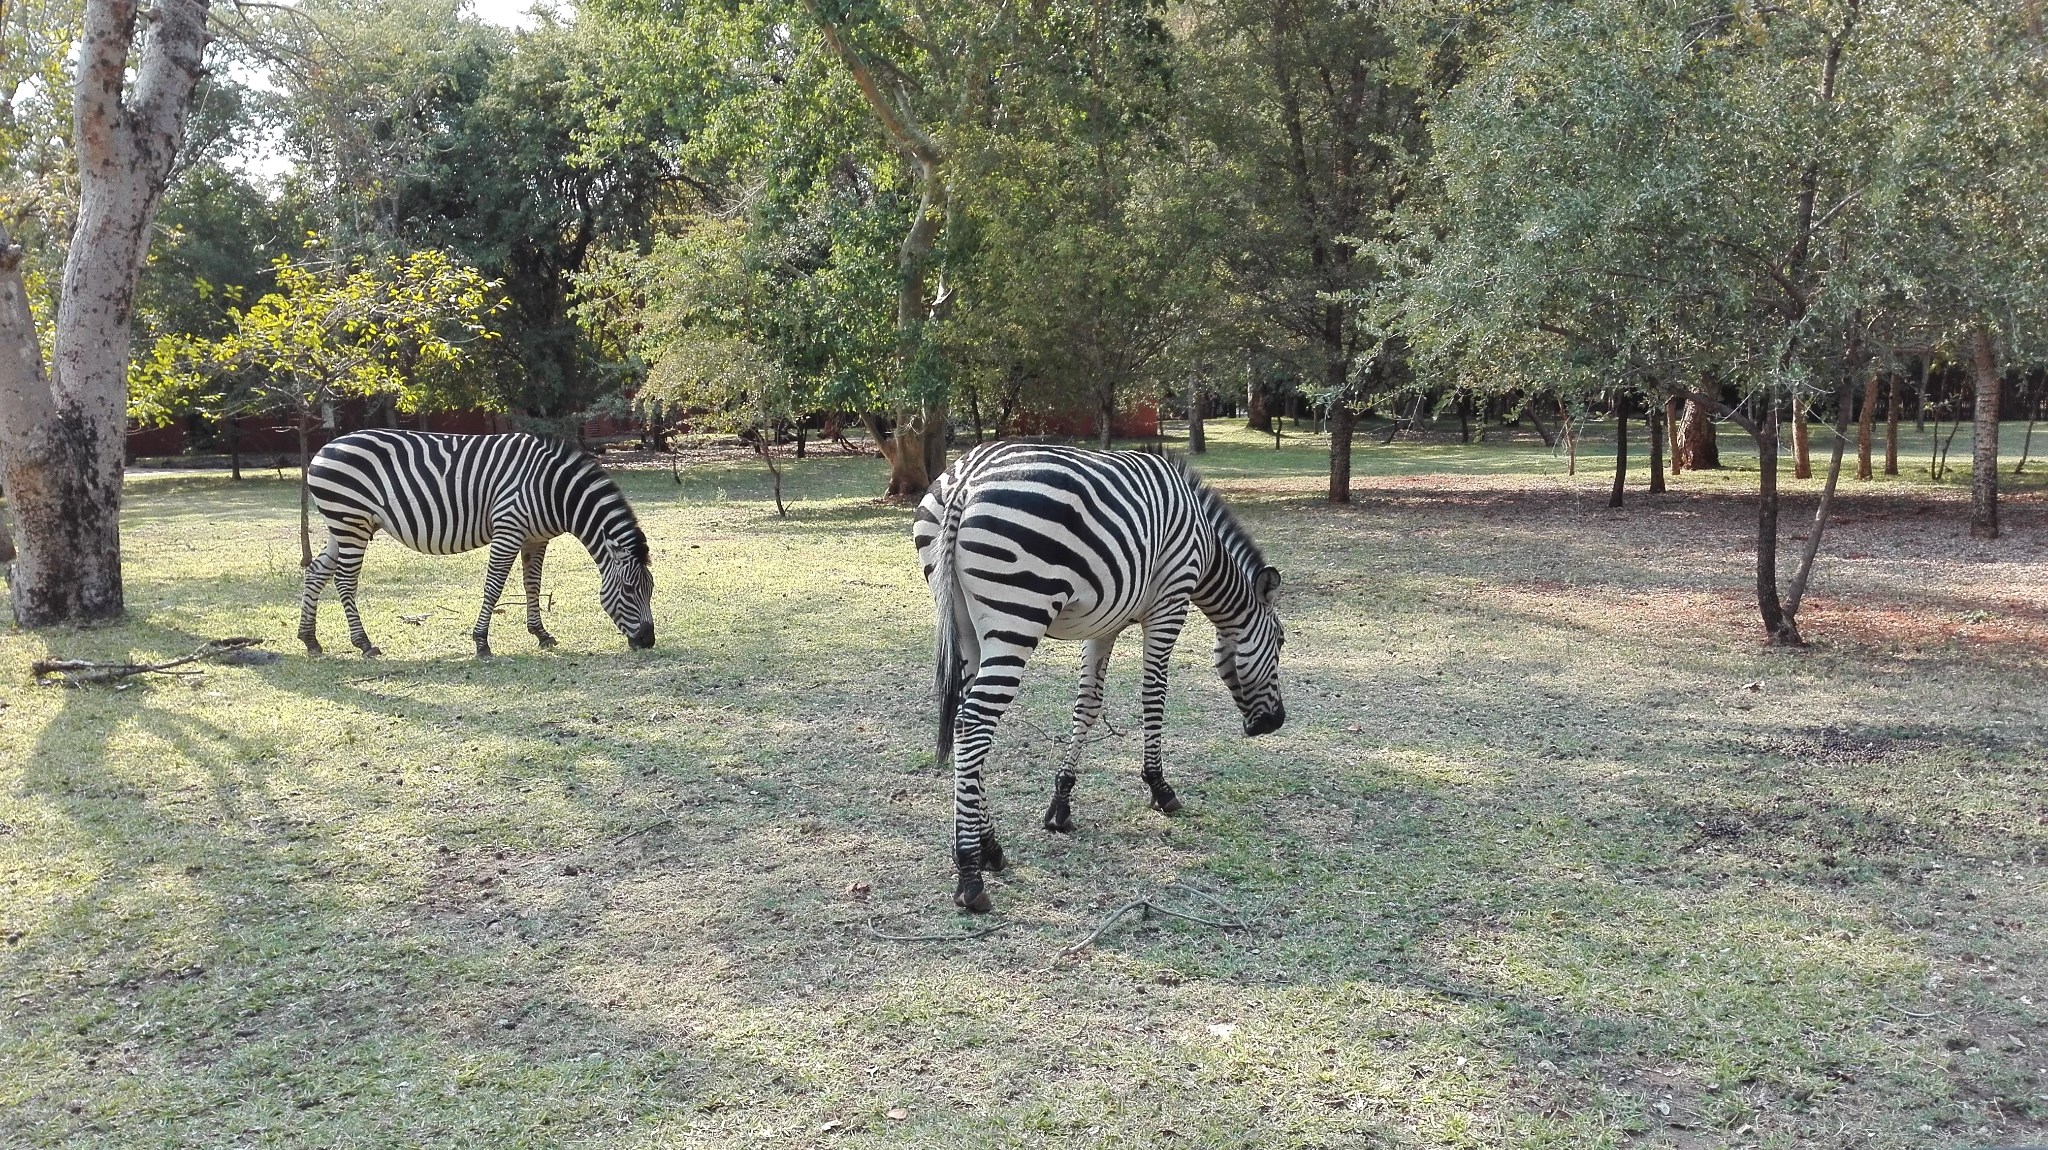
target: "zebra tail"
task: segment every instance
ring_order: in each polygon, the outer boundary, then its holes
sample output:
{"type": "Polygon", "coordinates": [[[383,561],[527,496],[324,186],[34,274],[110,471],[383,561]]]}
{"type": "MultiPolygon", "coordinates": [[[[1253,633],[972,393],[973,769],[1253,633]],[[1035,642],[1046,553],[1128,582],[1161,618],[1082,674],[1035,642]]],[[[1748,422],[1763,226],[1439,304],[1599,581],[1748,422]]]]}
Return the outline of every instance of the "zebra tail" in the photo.
{"type": "Polygon", "coordinates": [[[933,583],[937,625],[935,687],[939,705],[936,764],[943,767],[951,760],[954,750],[954,725],[970,681],[968,666],[978,647],[958,586],[955,570],[955,550],[964,506],[967,501],[964,485],[956,485],[943,510],[934,558],[933,583]]]}

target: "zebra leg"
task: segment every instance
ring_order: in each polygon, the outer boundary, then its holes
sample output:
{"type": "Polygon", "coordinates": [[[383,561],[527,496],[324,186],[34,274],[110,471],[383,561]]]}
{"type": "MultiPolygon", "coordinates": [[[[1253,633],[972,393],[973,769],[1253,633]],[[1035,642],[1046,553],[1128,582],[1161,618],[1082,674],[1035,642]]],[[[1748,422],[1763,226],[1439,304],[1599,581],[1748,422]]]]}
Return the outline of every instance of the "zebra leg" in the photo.
{"type": "Polygon", "coordinates": [[[1152,794],[1151,807],[1169,815],[1178,811],[1182,805],[1164,777],[1161,748],[1169,657],[1186,620],[1186,606],[1184,602],[1178,609],[1162,612],[1144,621],[1145,654],[1141,692],[1143,740],[1142,777],[1152,794]]]}
{"type": "Polygon", "coordinates": [[[494,535],[491,545],[483,600],[479,616],[472,632],[477,658],[490,658],[492,654],[488,640],[490,623],[509,576],[512,563],[521,550],[521,543],[512,540],[508,533],[494,535]]]}
{"type": "Polygon", "coordinates": [[[1070,742],[1056,773],[1054,795],[1041,823],[1046,830],[1062,833],[1070,832],[1073,828],[1070,816],[1070,796],[1076,781],[1076,773],[1085,739],[1101,715],[1103,708],[1103,683],[1116,636],[1087,640],[1084,646],[1079,685],[1072,720],[1070,742]]]}
{"type": "Polygon", "coordinates": [[[323,649],[317,638],[317,610],[320,597],[334,573],[338,543],[331,533],[327,545],[319,555],[315,556],[305,573],[302,594],[302,610],[298,636],[304,644],[309,655],[320,655],[323,649]]]}
{"type": "Polygon", "coordinates": [[[525,544],[520,553],[527,614],[527,628],[537,639],[541,648],[545,649],[557,647],[557,641],[544,627],[540,612],[540,595],[543,562],[548,540],[542,539],[525,544]]]}
{"type": "Polygon", "coordinates": [[[341,544],[337,549],[334,582],[347,622],[352,642],[366,658],[381,656],[381,650],[372,644],[361,620],[355,599],[365,548],[363,543],[341,544]]]}
{"type": "Polygon", "coordinates": [[[983,867],[1000,871],[1006,859],[994,833],[992,819],[985,805],[981,775],[998,721],[1014,701],[1026,659],[1036,644],[1036,636],[1019,643],[1021,636],[1006,632],[1002,638],[986,634],[981,637],[982,658],[973,679],[967,685],[955,722],[955,848],[959,876],[954,903],[975,914],[993,909],[982,875],[983,867]]]}

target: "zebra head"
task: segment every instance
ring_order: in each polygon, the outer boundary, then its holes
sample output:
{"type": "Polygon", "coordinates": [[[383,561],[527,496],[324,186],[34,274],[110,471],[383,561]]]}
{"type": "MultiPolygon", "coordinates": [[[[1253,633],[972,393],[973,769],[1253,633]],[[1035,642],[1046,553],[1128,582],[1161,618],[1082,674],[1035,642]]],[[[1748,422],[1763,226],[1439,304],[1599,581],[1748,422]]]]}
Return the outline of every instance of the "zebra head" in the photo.
{"type": "Polygon", "coordinates": [[[654,647],[655,637],[652,609],[653,584],[646,538],[636,527],[630,538],[612,541],[600,565],[600,600],[604,609],[627,639],[630,649],[644,649],[654,647]]]}
{"type": "Polygon", "coordinates": [[[1228,602],[1209,612],[1218,636],[1213,657],[1216,669],[1244,716],[1244,734],[1254,737],[1279,729],[1286,720],[1278,676],[1280,647],[1284,644],[1284,629],[1272,604],[1281,579],[1277,568],[1263,565],[1228,602]]]}

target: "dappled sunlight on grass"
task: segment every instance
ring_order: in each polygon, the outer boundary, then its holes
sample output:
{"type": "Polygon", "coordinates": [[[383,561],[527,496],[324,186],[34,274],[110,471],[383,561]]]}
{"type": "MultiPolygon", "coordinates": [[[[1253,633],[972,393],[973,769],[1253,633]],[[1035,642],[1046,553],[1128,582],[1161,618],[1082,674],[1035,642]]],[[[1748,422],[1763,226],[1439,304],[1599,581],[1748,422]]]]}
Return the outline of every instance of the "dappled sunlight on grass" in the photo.
{"type": "MultiPolygon", "coordinates": [[[[828,453],[789,465],[790,518],[775,517],[759,467],[721,461],[623,473],[655,553],[658,647],[631,653],[596,604],[594,568],[571,539],[550,550],[546,622],[563,646],[537,650],[515,593],[494,623],[496,660],[468,657],[484,561],[372,546],[360,601],[384,659],[298,654],[295,486],[288,480],[149,475],[133,483],[127,530],[130,618],[116,627],[0,636],[0,1142],[30,1146],[397,1144],[763,1145],[1876,1146],[2039,1140],[2048,1124],[2044,794],[2042,496],[2009,499],[2011,539],[1963,542],[1957,491],[1898,480],[1846,490],[1814,592],[1810,652],[1762,649],[1747,598],[1751,474],[1694,476],[1612,513],[1590,437],[1575,477],[1535,442],[1361,444],[1354,506],[1324,507],[1318,441],[1283,427],[1283,445],[1219,427],[1199,468],[1218,478],[1285,579],[1287,727],[1251,741],[1209,663],[1209,624],[1193,618],[1170,668],[1165,768],[1188,807],[1173,820],[1148,810],[1138,771],[1136,644],[1111,660],[1108,723],[1084,755],[1071,837],[1037,828],[1066,735],[1077,649],[1046,644],[996,742],[988,790],[1011,865],[995,882],[996,918],[962,922],[950,908],[950,781],[932,771],[929,604],[907,536],[911,509],[877,502],[877,461],[828,453]],[[223,634],[261,635],[281,661],[79,692],[29,686],[34,658],[175,656],[223,634]],[[1140,897],[1223,926],[1134,912],[1078,950],[1111,912],[1140,897]]],[[[343,627],[331,598],[321,620],[332,651],[343,627]]]]}

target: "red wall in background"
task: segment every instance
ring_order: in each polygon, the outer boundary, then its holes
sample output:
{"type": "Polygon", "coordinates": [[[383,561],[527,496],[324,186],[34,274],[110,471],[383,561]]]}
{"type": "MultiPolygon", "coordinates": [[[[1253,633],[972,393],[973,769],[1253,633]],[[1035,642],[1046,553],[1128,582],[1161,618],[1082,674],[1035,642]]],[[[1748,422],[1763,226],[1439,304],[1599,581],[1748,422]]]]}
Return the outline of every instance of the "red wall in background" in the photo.
{"type": "MultiPolygon", "coordinates": [[[[1095,433],[1095,416],[1093,412],[1079,411],[1056,413],[1021,413],[1014,421],[1016,434],[1041,436],[1092,437],[1095,433]]],[[[1142,404],[1118,414],[1112,422],[1113,436],[1123,439],[1145,439],[1157,437],[1159,431],[1159,414],[1156,405],[1142,404]]]]}

